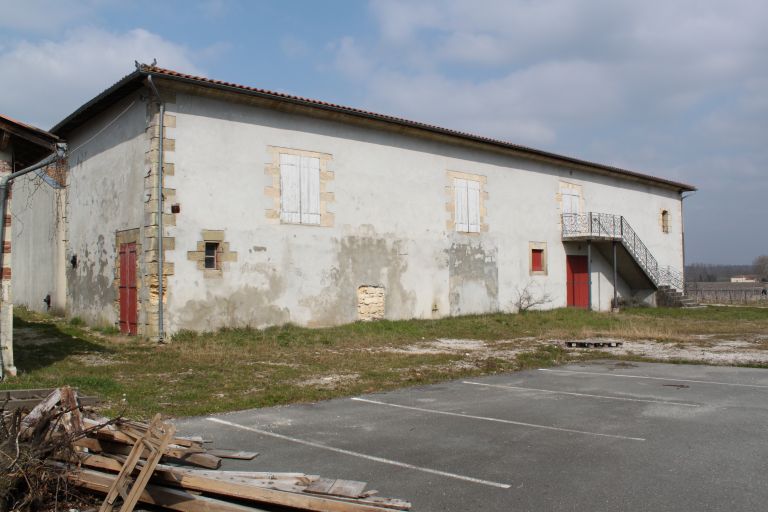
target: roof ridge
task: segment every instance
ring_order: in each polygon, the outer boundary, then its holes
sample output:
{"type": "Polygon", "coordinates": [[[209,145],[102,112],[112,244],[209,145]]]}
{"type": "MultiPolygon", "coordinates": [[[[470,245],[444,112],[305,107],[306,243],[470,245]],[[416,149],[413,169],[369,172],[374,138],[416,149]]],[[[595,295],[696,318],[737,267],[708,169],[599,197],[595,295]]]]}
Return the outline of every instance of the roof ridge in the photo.
{"type": "Polygon", "coordinates": [[[102,99],[107,100],[121,86],[127,85],[138,77],[151,75],[189,82],[202,86],[225,88],[231,91],[239,91],[302,104],[312,107],[332,110],[350,115],[363,117],[414,128],[491,145],[571,164],[609,172],[630,178],[655,182],[686,191],[693,191],[697,188],[688,184],[667,179],[614,166],[590,161],[518,144],[503,140],[412,120],[388,114],[382,114],[362,109],[281,92],[185,73],[149,64],[137,64],[137,69],[94,98],[54,127],[52,131],[59,131],[102,99]]]}

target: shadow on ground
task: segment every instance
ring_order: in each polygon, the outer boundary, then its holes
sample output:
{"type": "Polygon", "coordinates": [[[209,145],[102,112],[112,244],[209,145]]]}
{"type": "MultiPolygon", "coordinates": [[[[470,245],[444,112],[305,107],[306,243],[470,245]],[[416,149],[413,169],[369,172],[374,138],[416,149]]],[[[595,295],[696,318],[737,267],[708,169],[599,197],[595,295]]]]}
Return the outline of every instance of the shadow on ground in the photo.
{"type": "Polygon", "coordinates": [[[14,355],[15,365],[20,372],[30,372],[44,368],[73,355],[106,355],[112,353],[110,349],[98,344],[78,337],[68,333],[55,324],[44,322],[30,322],[14,316],[14,355]]]}

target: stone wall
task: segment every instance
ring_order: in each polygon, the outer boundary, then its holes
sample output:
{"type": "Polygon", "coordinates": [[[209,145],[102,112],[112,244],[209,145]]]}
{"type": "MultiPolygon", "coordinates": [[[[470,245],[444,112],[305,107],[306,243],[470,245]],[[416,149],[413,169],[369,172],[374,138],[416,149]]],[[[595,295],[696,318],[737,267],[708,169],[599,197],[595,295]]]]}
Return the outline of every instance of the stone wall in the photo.
{"type": "Polygon", "coordinates": [[[385,314],[385,288],[378,286],[360,286],[358,289],[358,316],[359,320],[366,321],[383,319],[385,314]]]}

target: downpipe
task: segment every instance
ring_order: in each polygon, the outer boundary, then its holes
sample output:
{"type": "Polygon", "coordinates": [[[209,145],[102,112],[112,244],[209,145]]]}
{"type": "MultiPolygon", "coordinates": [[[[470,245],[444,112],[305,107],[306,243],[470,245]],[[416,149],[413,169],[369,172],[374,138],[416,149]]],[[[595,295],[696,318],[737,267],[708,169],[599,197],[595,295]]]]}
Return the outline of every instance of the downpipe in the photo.
{"type": "Polygon", "coordinates": [[[158,227],[157,241],[158,263],[158,342],[164,343],[164,302],[163,269],[164,260],[163,243],[164,238],[163,227],[163,210],[164,206],[163,195],[164,159],[163,153],[164,149],[164,123],[165,105],[155,85],[151,73],[148,76],[148,82],[156,98],[159,105],[158,140],[158,175],[156,195],[158,215],[157,223],[158,227]]]}

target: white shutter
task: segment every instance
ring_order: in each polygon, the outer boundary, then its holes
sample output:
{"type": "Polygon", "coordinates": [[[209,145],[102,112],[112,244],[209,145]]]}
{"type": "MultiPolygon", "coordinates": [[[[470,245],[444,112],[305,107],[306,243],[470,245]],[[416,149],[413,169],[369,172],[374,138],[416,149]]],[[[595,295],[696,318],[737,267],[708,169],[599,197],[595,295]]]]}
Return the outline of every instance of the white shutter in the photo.
{"type": "Polygon", "coordinates": [[[469,230],[467,203],[467,180],[456,178],[454,180],[455,200],[454,211],[455,217],[455,227],[456,231],[465,232],[469,230]]]}
{"type": "Polygon", "coordinates": [[[580,195],[575,189],[562,187],[561,189],[562,207],[562,214],[580,214],[580,195]]]}
{"type": "Polygon", "coordinates": [[[570,205],[571,213],[577,214],[581,213],[580,203],[581,203],[579,194],[574,193],[570,195],[571,207],[570,205]]]}
{"type": "Polygon", "coordinates": [[[468,232],[480,232],[480,185],[477,181],[467,180],[467,208],[468,232]]]}
{"type": "Polygon", "coordinates": [[[301,157],[301,223],[306,224],[320,224],[320,167],[318,158],[306,157],[301,157]]]}
{"type": "Polygon", "coordinates": [[[285,154],[280,154],[281,200],[281,221],[289,223],[301,223],[300,206],[300,182],[299,157],[295,155],[285,154]]]}

